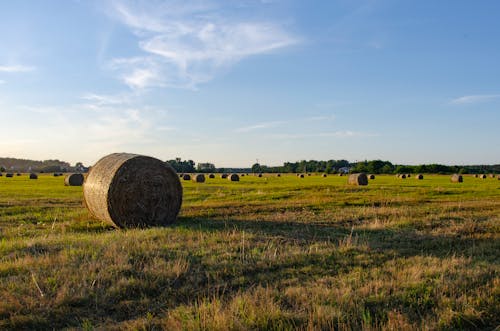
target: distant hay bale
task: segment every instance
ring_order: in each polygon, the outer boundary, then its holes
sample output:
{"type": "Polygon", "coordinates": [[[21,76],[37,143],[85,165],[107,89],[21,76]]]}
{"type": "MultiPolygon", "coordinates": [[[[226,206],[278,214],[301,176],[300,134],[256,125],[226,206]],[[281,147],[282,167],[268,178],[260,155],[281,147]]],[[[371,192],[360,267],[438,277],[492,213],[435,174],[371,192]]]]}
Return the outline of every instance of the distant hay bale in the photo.
{"type": "Polygon", "coordinates": [[[21,173],[16,173],[16,176],[21,176],[21,173]]]}
{"type": "Polygon", "coordinates": [[[60,176],[59,173],[54,173],[53,176],[55,177],[59,177],[60,176]]]}
{"type": "Polygon", "coordinates": [[[259,178],[263,176],[262,173],[259,173],[258,176],[259,178]]]}
{"type": "Polygon", "coordinates": [[[10,178],[14,177],[14,174],[12,173],[6,173],[6,175],[4,175],[8,178],[10,178]]]}
{"type": "Polygon", "coordinates": [[[222,175],[221,173],[221,178],[224,179],[226,179],[228,176],[228,174],[224,173],[222,175]]]}
{"type": "Polygon", "coordinates": [[[300,178],[304,178],[305,177],[304,174],[298,174],[299,179],[300,178]]]}
{"type": "Polygon", "coordinates": [[[463,182],[463,177],[461,175],[457,174],[453,174],[451,177],[451,181],[455,183],[459,183],[463,182]]]}
{"type": "Polygon", "coordinates": [[[411,178],[411,174],[406,174],[407,179],[408,178],[411,178]]]}
{"type": "Polygon", "coordinates": [[[494,174],[490,174],[489,177],[491,178],[495,178],[495,175],[494,174]]]}
{"type": "Polygon", "coordinates": [[[422,174],[418,174],[414,177],[418,180],[422,180],[423,179],[423,175],[422,174]]]}
{"type": "Polygon", "coordinates": [[[208,178],[209,177],[211,179],[215,178],[215,175],[213,174],[209,174],[208,178]]]}
{"type": "Polygon", "coordinates": [[[246,175],[243,173],[239,176],[244,177],[246,175]]]}
{"type": "Polygon", "coordinates": [[[325,174],[324,172],[322,175],[323,178],[326,178],[327,176],[326,172],[325,174]]]}
{"type": "Polygon", "coordinates": [[[33,173],[30,173],[29,178],[30,179],[34,179],[34,180],[38,179],[38,178],[37,174],[33,173]]]}
{"type": "Polygon", "coordinates": [[[348,183],[351,185],[356,185],[361,186],[368,185],[368,178],[366,174],[362,173],[356,173],[358,174],[353,174],[349,175],[348,179],[348,183]]]}
{"type": "Polygon", "coordinates": [[[308,173],[307,176],[311,176],[311,173],[308,173]]]}
{"type": "Polygon", "coordinates": [[[125,153],[115,153],[104,157],[97,162],[89,173],[88,177],[84,184],[83,189],[85,203],[91,214],[96,218],[121,228],[152,226],[163,226],[173,223],[176,219],[182,203],[182,188],[180,180],[175,171],[168,163],[151,157],[125,153]]]}
{"type": "Polygon", "coordinates": [[[201,183],[205,182],[205,178],[204,174],[197,174],[193,176],[192,180],[197,183],[201,183]]]}
{"type": "Polygon", "coordinates": [[[344,176],[344,174],[345,173],[341,172],[337,175],[340,176],[344,176]]]}
{"type": "Polygon", "coordinates": [[[83,174],[79,173],[74,173],[66,176],[64,182],[65,186],[82,186],[84,182],[84,178],[83,174]]]}
{"type": "Polygon", "coordinates": [[[239,181],[239,177],[238,174],[232,173],[234,174],[231,174],[228,176],[228,180],[233,182],[234,181],[239,181]]]}
{"type": "Polygon", "coordinates": [[[406,179],[406,174],[401,174],[397,177],[401,179],[406,179]]]}
{"type": "Polygon", "coordinates": [[[479,177],[481,179],[485,179],[488,177],[484,174],[480,174],[479,177]]]}
{"type": "Polygon", "coordinates": [[[183,178],[184,174],[182,172],[180,175],[179,173],[179,178],[183,178]]]}
{"type": "Polygon", "coordinates": [[[375,175],[374,174],[370,174],[369,176],[368,174],[368,179],[372,180],[375,179],[375,175]]]}
{"type": "Polygon", "coordinates": [[[279,173],[275,176],[280,177],[281,177],[281,174],[279,173]]]}
{"type": "Polygon", "coordinates": [[[474,177],[477,178],[478,178],[478,174],[475,174],[474,177]]]}
{"type": "Polygon", "coordinates": [[[191,180],[191,176],[188,174],[183,174],[182,179],[187,181],[191,180]]]}

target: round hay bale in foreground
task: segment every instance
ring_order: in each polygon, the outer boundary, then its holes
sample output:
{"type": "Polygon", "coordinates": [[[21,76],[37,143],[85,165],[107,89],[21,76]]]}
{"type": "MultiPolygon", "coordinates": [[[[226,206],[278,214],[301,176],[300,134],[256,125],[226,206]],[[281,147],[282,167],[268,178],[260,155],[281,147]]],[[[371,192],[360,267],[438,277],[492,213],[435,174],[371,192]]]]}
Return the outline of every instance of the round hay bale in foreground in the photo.
{"type": "Polygon", "coordinates": [[[451,181],[455,183],[459,183],[463,182],[463,177],[461,175],[455,174],[451,176],[451,181]]]}
{"type": "Polygon", "coordinates": [[[418,174],[414,177],[418,180],[422,180],[423,179],[423,175],[422,174],[418,174]]]}
{"type": "Polygon", "coordinates": [[[208,178],[209,177],[211,179],[215,178],[215,175],[213,174],[209,174],[208,178]]]}
{"type": "Polygon", "coordinates": [[[228,176],[228,180],[231,181],[239,181],[239,177],[238,174],[232,173],[234,174],[231,174],[228,176]]]}
{"type": "Polygon", "coordinates": [[[84,178],[83,174],[79,173],[74,173],[66,176],[64,182],[65,186],[82,186],[84,182],[84,178]]]}
{"type": "Polygon", "coordinates": [[[188,174],[183,174],[182,178],[184,179],[182,180],[187,180],[185,181],[191,180],[191,176],[188,174]]]}
{"type": "Polygon", "coordinates": [[[12,173],[6,173],[6,177],[9,178],[15,177],[14,176],[14,174],[12,173]]]}
{"type": "Polygon", "coordinates": [[[368,178],[366,174],[362,173],[356,173],[358,174],[353,174],[349,175],[348,179],[348,183],[351,185],[356,185],[361,186],[368,185],[368,178]]]}
{"type": "Polygon", "coordinates": [[[34,180],[38,179],[38,178],[37,174],[33,173],[30,173],[29,178],[30,179],[34,179],[34,180]]]}
{"type": "Polygon", "coordinates": [[[372,180],[375,179],[375,175],[371,174],[369,176],[368,174],[368,179],[372,180]]]}
{"type": "Polygon", "coordinates": [[[221,175],[221,179],[226,179],[228,176],[228,174],[224,173],[222,174],[221,175]]]}
{"type": "Polygon", "coordinates": [[[201,183],[205,182],[205,176],[202,174],[198,174],[194,175],[192,179],[194,182],[201,183]]]}
{"type": "Polygon", "coordinates": [[[182,188],[180,180],[175,171],[168,163],[151,157],[125,153],[115,153],[100,159],[92,168],[84,184],[83,189],[85,203],[91,214],[98,219],[109,222],[111,224],[121,228],[152,226],[163,226],[173,223],[176,219],[182,203],[182,188]]]}

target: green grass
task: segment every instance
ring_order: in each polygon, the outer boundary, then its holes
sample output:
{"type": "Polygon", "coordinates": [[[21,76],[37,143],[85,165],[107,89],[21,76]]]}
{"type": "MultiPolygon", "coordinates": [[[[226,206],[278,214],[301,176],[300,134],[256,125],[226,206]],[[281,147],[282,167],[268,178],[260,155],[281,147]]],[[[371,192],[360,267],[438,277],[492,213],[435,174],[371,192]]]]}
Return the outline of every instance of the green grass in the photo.
{"type": "Polygon", "coordinates": [[[262,177],[245,176],[238,182],[211,178],[201,185],[183,180],[184,200],[178,223],[166,228],[119,230],[91,218],[82,203],[82,187],[64,187],[62,178],[45,175],[31,181],[26,176],[10,178],[0,177],[0,329],[116,329],[145,330],[176,329],[240,330],[333,329],[343,330],[414,329],[450,330],[455,329],[492,330],[500,324],[500,180],[465,177],[462,184],[451,183],[448,176],[425,176],[424,180],[398,179],[393,176],[379,176],[366,187],[347,186],[345,177],[262,177]]]}

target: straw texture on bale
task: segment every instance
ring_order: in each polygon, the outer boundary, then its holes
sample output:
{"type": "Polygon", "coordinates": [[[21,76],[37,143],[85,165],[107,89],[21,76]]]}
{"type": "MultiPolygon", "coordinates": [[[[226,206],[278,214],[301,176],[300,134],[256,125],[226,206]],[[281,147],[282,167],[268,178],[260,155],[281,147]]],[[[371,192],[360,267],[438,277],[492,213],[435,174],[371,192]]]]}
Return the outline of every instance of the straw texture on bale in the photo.
{"type": "Polygon", "coordinates": [[[371,174],[369,176],[368,174],[368,179],[372,179],[371,180],[375,179],[375,175],[371,174]]]}
{"type": "Polygon", "coordinates": [[[13,173],[6,173],[6,177],[10,178],[14,177],[13,173]]]}
{"type": "Polygon", "coordinates": [[[211,179],[215,178],[215,175],[213,174],[209,174],[208,178],[209,177],[211,179]]]}
{"type": "Polygon", "coordinates": [[[463,182],[463,177],[461,175],[455,174],[451,176],[451,181],[456,183],[460,183],[463,182]]]}
{"type": "Polygon", "coordinates": [[[414,177],[418,180],[422,180],[423,179],[423,175],[422,174],[418,174],[414,177]]]}
{"type": "Polygon", "coordinates": [[[239,177],[238,174],[231,174],[228,176],[228,180],[231,181],[239,181],[239,177]]]}
{"type": "Polygon", "coordinates": [[[183,174],[182,179],[188,181],[186,180],[191,180],[191,176],[188,174],[183,174]]]}
{"type": "Polygon", "coordinates": [[[195,182],[200,183],[206,182],[205,181],[205,176],[202,174],[197,174],[195,175],[194,175],[192,180],[195,182]]]}
{"type": "Polygon", "coordinates": [[[226,179],[228,176],[228,174],[223,173],[222,175],[221,173],[221,178],[224,179],[226,179]]]}
{"type": "Polygon", "coordinates": [[[79,173],[73,173],[75,174],[70,174],[66,176],[64,182],[65,186],[82,186],[84,182],[84,178],[83,174],[79,173]]]}
{"type": "Polygon", "coordinates": [[[123,153],[115,153],[100,159],[92,168],[83,187],[85,203],[91,214],[98,219],[108,222],[118,227],[124,227],[163,226],[173,223],[176,219],[182,203],[182,188],[179,178],[174,170],[169,164],[155,158],[133,154],[123,153]]]}
{"type": "Polygon", "coordinates": [[[368,185],[368,178],[366,174],[362,173],[356,173],[358,174],[353,174],[349,175],[348,179],[348,183],[351,185],[359,185],[361,186],[368,185]]]}
{"type": "Polygon", "coordinates": [[[38,178],[37,174],[33,173],[32,172],[29,176],[30,179],[38,179],[38,178]]]}

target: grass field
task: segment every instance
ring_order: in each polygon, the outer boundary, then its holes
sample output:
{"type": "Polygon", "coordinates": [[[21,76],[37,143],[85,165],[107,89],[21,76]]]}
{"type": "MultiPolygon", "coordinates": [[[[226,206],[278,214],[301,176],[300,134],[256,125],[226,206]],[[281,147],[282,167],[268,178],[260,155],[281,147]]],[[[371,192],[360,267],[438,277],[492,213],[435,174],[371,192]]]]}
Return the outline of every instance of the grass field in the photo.
{"type": "Polygon", "coordinates": [[[203,185],[184,181],[184,200],[178,223],[166,228],[119,230],[92,219],[82,204],[82,187],[64,187],[62,177],[41,176],[37,181],[24,176],[11,178],[0,177],[0,329],[112,329],[151,330],[170,329],[242,330],[253,329],[356,330],[453,329],[492,330],[500,325],[500,180],[465,177],[462,184],[451,183],[448,176],[425,176],[424,180],[398,179],[393,176],[379,176],[366,187],[347,186],[345,177],[332,176],[325,178],[313,176],[300,179],[293,175],[278,178],[245,176],[238,182],[210,178],[203,185]]]}

